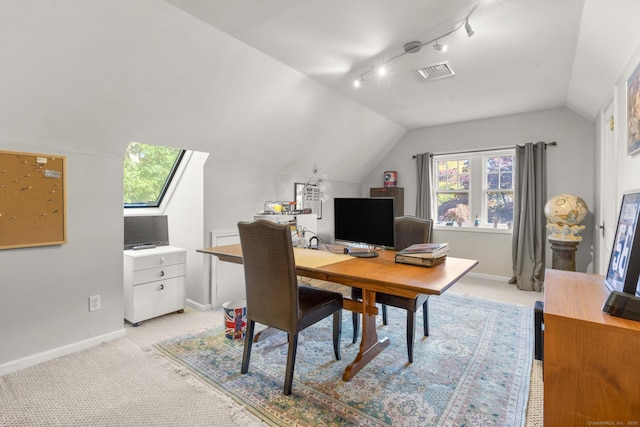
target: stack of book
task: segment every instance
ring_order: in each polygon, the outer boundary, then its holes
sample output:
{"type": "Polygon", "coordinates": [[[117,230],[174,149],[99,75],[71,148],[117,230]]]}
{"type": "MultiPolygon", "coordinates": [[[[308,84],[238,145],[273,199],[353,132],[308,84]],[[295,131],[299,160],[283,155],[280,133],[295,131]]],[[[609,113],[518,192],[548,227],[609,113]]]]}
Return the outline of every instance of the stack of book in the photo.
{"type": "Polygon", "coordinates": [[[428,267],[432,267],[445,262],[449,248],[448,243],[425,243],[421,244],[415,244],[398,252],[395,256],[395,262],[400,263],[418,265],[428,267]]]}

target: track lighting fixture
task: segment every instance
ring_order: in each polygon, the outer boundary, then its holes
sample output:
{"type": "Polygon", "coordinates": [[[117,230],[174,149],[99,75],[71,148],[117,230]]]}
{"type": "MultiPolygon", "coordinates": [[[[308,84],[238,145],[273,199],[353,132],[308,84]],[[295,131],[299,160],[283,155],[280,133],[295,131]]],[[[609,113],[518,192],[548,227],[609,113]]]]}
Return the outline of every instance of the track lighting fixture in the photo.
{"type": "Polygon", "coordinates": [[[433,48],[438,51],[443,52],[447,52],[447,44],[441,44],[440,40],[448,36],[464,27],[468,37],[474,36],[474,32],[469,22],[471,16],[479,5],[479,2],[471,10],[461,21],[459,21],[453,29],[433,39],[426,42],[412,41],[405,44],[403,52],[387,60],[386,63],[380,66],[374,66],[369,70],[361,74],[354,80],[353,84],[355,88],[359,88],[365,81],[365,77],[366,77],[375,71],[379,76],[384,76],[387,72],[387,68],[392,62],[408,53],[413,54],[419,52],[423,46],[433,43],[433,48]]]}
{"type": "Polygon", "coordinates": [[[448,46],[445,44],[443,45],[439,43],[439,40],[436,40],[435,44],[433,46],[434,49],[438,51],[445,52],[447,51],[448,46]]]}
{"type": "Polygon", "coordinates": [[[465,29],[468,37],[470,37],[474,35],[474,32],[469,22],[469,18],[468,17],[465,21],[465,29]]]}

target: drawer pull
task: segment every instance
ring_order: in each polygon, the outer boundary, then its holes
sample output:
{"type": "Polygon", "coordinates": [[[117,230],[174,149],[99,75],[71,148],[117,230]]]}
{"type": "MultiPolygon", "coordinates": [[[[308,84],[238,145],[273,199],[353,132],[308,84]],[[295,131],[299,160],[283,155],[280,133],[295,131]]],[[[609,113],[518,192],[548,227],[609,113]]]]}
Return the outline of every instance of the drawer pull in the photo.
{"type": "Polygon", "coordinates": [[[164,284],[162,284],[158,286],[158,290],[160,290],[160,291],[164,289],[164,284]]]}
{"type": "Polygon", "coordinates": [[[166,274],[165,273],[164,271],[160,271],[160,272],[159,276],[162,277],[166,274]]]}
{"type": "Polygon", "coordinates": [[[163,257],[162,256],[159,260],[159,263],[162,264],[165,262],[165,258],[163,257]]]}

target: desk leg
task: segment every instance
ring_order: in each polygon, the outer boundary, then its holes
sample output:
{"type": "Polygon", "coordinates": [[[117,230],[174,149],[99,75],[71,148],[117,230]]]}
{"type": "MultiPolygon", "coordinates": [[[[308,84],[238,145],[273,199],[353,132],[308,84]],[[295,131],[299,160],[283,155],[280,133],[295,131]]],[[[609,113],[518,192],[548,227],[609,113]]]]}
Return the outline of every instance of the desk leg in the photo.
{"type": "Polygon", "coordinates": [[[348,381],[352,378],[370,361],[385,348],[389,345],[389,341],[386,337],[379,340],[376,329],[375,300],[375,291],[367,290],[363,289],[362,296],[362,337],[359,351],[352,363],[347,366],[343,375],[343,380],[348,381]]]}

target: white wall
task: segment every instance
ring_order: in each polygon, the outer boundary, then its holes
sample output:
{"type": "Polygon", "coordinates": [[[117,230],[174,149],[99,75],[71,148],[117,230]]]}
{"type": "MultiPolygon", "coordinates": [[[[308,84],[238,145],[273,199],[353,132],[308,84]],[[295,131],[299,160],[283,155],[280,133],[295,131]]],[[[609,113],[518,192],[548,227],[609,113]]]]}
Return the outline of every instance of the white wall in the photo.
{"type": "Polygon", "coordinates": [[[614,105],[616,127],[614,136],[617,147],[616,159],[617,171],[618,194],[616,198],[617,206],[616,213],[619,209],[622,194],[626,191],[640,188],[640,153],[631,156],[627,154],[627,117],[626,94],[626,83],[640,63],[640,45],[622,72],[614,88],[614,93],[615,107],[614,105]]]}
{"type": "MultiPolygon", "coordinates": [[[[0,373],[79,349],[87,339],[109,339],[123,331],[122,248],[123,154],[130,141],[191,149],[211,154],[209,167],[223,173],[212,177],[221,184],[242,175],[239,186],[220,190],[203,181],[204,201],[197,206],[215,206],[213,219],[204,217],[204,209],[198,232],[182,229],[204,244],[207,231],[235,224],[242,215],[250,215],[265,199],[293,193],[293,178],[307,179],[314,161],[325,162],[328,175],[349,182],[359,182],[403,133],[404,129],[252,48],[207,25],[161,0],[67,0],[58,3],[35,0],[7,0],[0,2],[2,29],[0,80],[3,101],[0,105],[0,150],[68,155],[68,245],[0,251],[1,290],[0,301],[0,373]],[[102,296],[102,309],[88,313],[88,295],[102,296]],[[320,156],[328,146],[332,152],[320,156]]],[[[208,304],[208,293],[188,276],[188,297],[200,304],[208,304]]]]}
{"type": "Polygon", "coordinates": [[[103,339],[123,335],[123,274],[122,257],[123,235],[122,205],[123,195],[123,157],[68,152],[54,145],[32,146],[11,142],[12,138],[5,134],[0,136],[0,150],[16,150],[67,156],[67,209],[68,243],[64,245],[7,250],[0,251],[1,290],[0,315],[0,374],[66,353],[68,345],[76,350],[86,345],[95,345],[103,339]],[[102,310],[88,312],[88,296],[100,294],[102,310]]]}
{"type": "MultiPolygon", "coordinates": [[[[546,141],[558,141],[558,147],[547,148],[548,170],[548,196],[563,193],[576,194],[584,199],[592,212],[595,203],[592,185],[594,165],[593,149],[594,145],[593,125],[567,108],[553,109],[413,130],[408,131],[372,172],[363,185],[363,190],[382,185],[383,172],[387,170],[398,170],[398,185],[405,188],[405,214],[415,214],[417,181],[416,162],[412,155],[425,152],[437,153],[519,145],[529,142],[546,141]]],[[[507,277],[511,277],[511,235],[442,229],[434,230],[434,240],[451,242],[451,255],[479,259],[479,265],[474,269],[475,273],[507,277]]],[[[583,242],[579,246],[576,261],[578,271],[592,272],[592,234],[585,233],[583,242]]],[[[594,227],[591,213],[583,224],[590,230],[594,227]]],[[[548,247],[546,264],[551,267],[551,253],[548,247]]]]}
{"type": "Polygon", "coordinates": [[[166,208],[162,213],[168,216],[170,245],[187,249],[186,260],[186,293],[187,303],[197,308],[206,308],[208,303],[206,288],[208,284],[208,274],[205,278],[203,256],[195,250],[207,246],[201,237],[204,220],[204,165],[209,154],[198,152],[192,152],[185,169],[177,183],[176,188],[167,204],[166,208]]]}
{"type": "MultiPolygon", "coordinates": [[[[609,102],[613,99],[614,119],[615,126],[614,131],[613,165],[614,173],[613,182],[617,184],[616,194],[612,198],[614,206],[610,207],[615,216],[613,220],[616,221],[618,216],[623,193],[630,190],[640,189],[640,153],[631,156],[627,154],[627,111],[626,98],[627,82],[640,62],[640,47],[639,45],[623,69],[612,90],[611,98],[605,101],[602,107],[603,111],[607,107],[609,102]]],[[[600,120],[596,120],[594,127],[594,133],[596,137],[596,143],[594,147],[594,151],[597,161],[603,143],[603,138],[600,120]]],[[[600,188],[601,170],[597,162],[594,177],[594,186],[599,196],[604,192],[600,188]]],[[[600,230],[594,230],[596,255],[598,255],[601,243],[600,230]]],[[[615,224],[607,224],[610,233],[615,233],[615,224]]],[[[601,224],[605,218],[599,218],[596,223],[601,224]]],[[[598,271],[599,274],[606,274],[606,271],[598,271]]],[[[603,202],[608,199],[602,197],[603,202]]]]}

